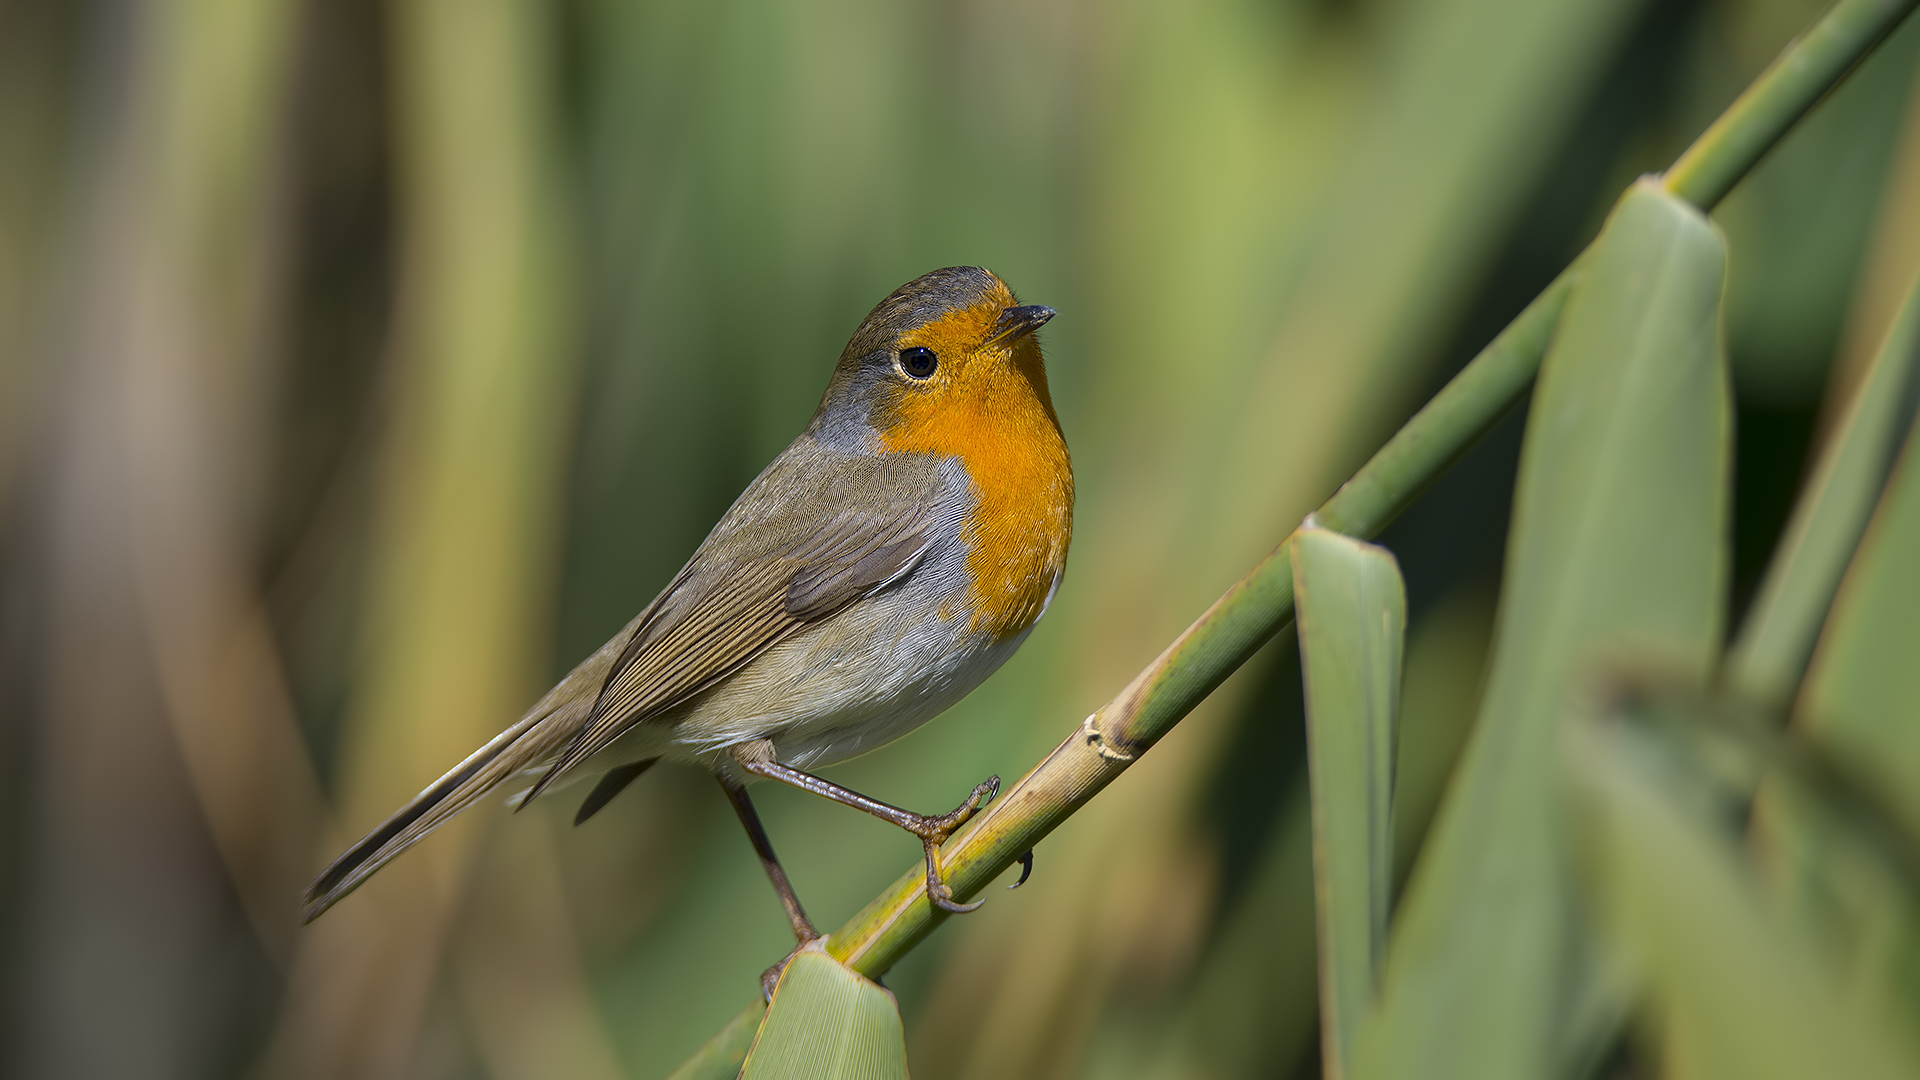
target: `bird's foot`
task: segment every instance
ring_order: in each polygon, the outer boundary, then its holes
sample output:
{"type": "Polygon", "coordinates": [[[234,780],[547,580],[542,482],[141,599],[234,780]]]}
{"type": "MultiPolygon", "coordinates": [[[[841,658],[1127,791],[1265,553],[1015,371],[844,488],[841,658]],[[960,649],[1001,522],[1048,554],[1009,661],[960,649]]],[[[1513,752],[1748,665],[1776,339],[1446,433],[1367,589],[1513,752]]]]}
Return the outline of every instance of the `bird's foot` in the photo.
{"type": "Polygon", "coordinates": [[[1000,783],[999,776],[992,776],[976,787],[965,801],[949,813],[935,817],[923,817],[909,829],[922,838],[927,862],[927,897],[935,907],[953,913],[967,913],[978,909],[984,901],[967,904],[958,903],[944,879],[940,864],[940,845],[969,820],[997,794],[1000,783]]]}
{"type": "Polygon", "coordinates": [[[970,913],[980,908],[985,900],[962,904],[956,901],[950,888],[944,881],[939,867],[937,846],[928,841],[927,852],[927,894],[929,901],[934,907],[953,913],[970,913]]]}
{"type": "Polygon", "coordinates": [[[953,810],[943,815],[923,817],[910,830],[935,844],[943,843],[998,794],[1001,779],[996,775],[977,785],[969,797],[953,810]]]}

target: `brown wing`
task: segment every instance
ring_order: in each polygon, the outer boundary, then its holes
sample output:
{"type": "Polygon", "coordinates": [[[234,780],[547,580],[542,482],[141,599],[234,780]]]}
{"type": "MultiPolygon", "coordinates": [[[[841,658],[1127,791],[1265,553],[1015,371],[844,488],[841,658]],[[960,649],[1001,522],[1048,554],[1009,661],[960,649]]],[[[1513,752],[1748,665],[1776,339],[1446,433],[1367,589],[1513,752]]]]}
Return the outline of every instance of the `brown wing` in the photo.
{"type": "MultiPolygon", "coordinates": [[[[924,455],[865,455],[833,449],[804,437],[775,460],[724,517],[702,548],[648,608],[550,690],[524,717],[421,793],[331,864],[307,891],[306,919],[311,920],[443,822],[535,763],[558,759],[530,795],[643,719],[687,699],[801,626],[822,619],[912,571],[933,537],[953,530],[958,506],[944,497],[954,489],[940,462],[924,455]]],[[[598,792],[603,802],[624,785],[598,792]]]]}
{"type": "MultiPolygon", "coordinates": [[[[827,617],[912,572],[932,541],[935,508],[927,498],[888,501],[878,510],[844,508],[830,516],[802,514],[814,527],[785,545],[740,559],[717,558],[705,550],[696,556],[634,636],[612,670],[586,724],[528,794],[529,801],[569,769],[610,745],[631,727],[702,692],[796,630],[827,617]]],[[[789,533],[776,522],[761,521],[756,533],[789,533]]]]}

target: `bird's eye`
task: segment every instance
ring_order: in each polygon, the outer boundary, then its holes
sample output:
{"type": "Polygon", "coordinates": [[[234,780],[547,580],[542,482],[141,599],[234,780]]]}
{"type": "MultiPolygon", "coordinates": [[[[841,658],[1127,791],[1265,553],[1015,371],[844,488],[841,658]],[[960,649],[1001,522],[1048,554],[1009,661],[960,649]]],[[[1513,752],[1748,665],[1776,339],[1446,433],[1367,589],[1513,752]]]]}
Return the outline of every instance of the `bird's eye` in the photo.
{"type": "Polygon", "coordinates": [[[930,377],[937,369],[938,357],[933,350],[923,347],[909,347],[898,352],[898,359],[901,370],[909,376],[916,379],[925,379],[930,377]]]}

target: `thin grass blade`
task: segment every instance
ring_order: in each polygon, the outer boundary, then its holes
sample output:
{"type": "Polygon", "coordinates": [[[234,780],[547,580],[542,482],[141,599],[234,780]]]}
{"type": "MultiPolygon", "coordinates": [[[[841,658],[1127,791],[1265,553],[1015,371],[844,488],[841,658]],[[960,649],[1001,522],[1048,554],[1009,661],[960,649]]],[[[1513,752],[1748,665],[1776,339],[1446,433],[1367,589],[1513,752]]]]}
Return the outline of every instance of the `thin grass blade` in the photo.
{"type": "Polygon", "coordinates": [[[1916,664],[1916,643],[1920,641],[1920,573],[1915,570],[1915,555],[1920,552],[1920,439],[1910,435],[1884,495],[1842,585],[1817,649],[1797,717],[1808,736],[1871,783],[1910,829],[1920,828],[1920,664],[1916,664]]]}
{"type": "Polygon", "coordinates": [[[1920,281],[1916,281],[1834,438],[1827,444],[1801,497],[1729,659],[1729,685],[1760,704],[1784,709],[1796,692],[1844,571],[1858,546],[1891,470],[1896,451],[1911,429],[1920,392],[1920,281]]]}
{"type": "Polygon", "coordinates": [[[1395,559],[1385,549],[1311,526],[1296,533],[1292,553],[1307,719],[1319,949],[1320,1011],[1326,1077],[1347,1076],[1353,1030],[1373,1000],[1376,976],[1384,953],[1393,879],[1393,795],[1397,713],[1405,634],[1405,590],[1395,559]]]}
{"type": "MultiPolygon", "coordinates": [[[[1914,664],[1914,643],[1920,640],[1920,575],[1913,571],[1913,554],[1920,549],[1920,442],[1911,434],[1835,597],[1794,716],[1796,732],[1856,783],[1861,795],[1896,819],[1909,835],[1920,829],[1920,667],[1914,664]]],[[[1755,805],[1755,840],[1766,856],[1777,895],[1816,924],[1843,950],[1849,974],[1868,992],[1891,985],[1904,989],[1910,1002],[1920,1004],[1911,973],[1920,958],[1920,907],[1912,891],[1873,862],[1857,857],[1842,825],[1805,797],[1770,777],[1760,788],[1755,805]]],[[[1913,350],[1915,304],[1910,302],[1891,340],[1913,350]]],[[[1869,391],[1886,376],[1884,352],[1869,380],[1869,391]]],[[[1861,502],[1871,495],[1863,477],[1855,477],[1861,502]]]]}

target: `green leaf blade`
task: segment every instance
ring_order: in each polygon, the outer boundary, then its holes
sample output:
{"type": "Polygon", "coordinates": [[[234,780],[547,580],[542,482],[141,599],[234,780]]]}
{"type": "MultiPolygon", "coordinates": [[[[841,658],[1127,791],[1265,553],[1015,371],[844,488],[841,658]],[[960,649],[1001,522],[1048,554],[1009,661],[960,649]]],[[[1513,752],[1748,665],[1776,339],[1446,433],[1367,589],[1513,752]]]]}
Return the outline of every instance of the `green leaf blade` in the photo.
{"type": "Polygon", "coordinates": [[[1699,796],[1700,777],[1676,778],[1673,765],[1618,721],[1578,725],[1568,754],[1591,887],[1605,924],[1643,981],[1662,1036],[1667,1074],[1705,1080],[1781,1080],[1817,1076],[1886,1080],[1920,1074],[1912,1042],[1902,1038],[1885,999],[1849,993],[1827,951],[1767,898],[1739,840],[1717,824],[1699,796]]]}
{"type": "Polygon", "coordinates": [[[854,972],[819,948],[807,948],[795,953],[783,974],[740,1074],[742,1080],[905,1080],[907,1075],[903,1029],[896,1002],[888,991],[854,972]]]}
{"type": "MultiPolygon", "coordinates": [[[[1841,560],[1853,556],[1836,590],[1829,578],[1820,599],[1832,598],[1831,612],[1811,604],[1798,614],[1808,624],[1826,618],[1793,718],[1799,735],[1846,772],[1866,796],[1910,832],[1920,829],[1920,667],[1912,662],[1920,635],[1920,576],[1913,569],[1914,552],[1920,551],[1920,440],[1907,433],[1906,446],[1882,492],[1868,486],[1880,477],[1864,448],[1854,455],[1853,475],[1834,481],[1833,515],[1851,514],[1854,520],[1831,523],[1832,531],[1849,524],[1844,550],[1834,538],[1819,570],[1837,574],[1841,560]],[[1869,502],[1877,493],[1878,505],[1866,521],[1869,502]]],[[[1920,907],[1903,889],[1888,888],[1881,871],[1860,864],[1840,825],[1772,776],[1761,785],[1755,805],[1755,841],[1767,857],[1776,894],[1838,941],[1848,942],[1848,972],[1866,986],[1901,986],[1912,1000],[1913,929],[1920,907]]],[[[1913,351],[1920,345],[1914,296],[1889,342],[1913,351]]],[[[1870,409],[1892,412],[1891,402],[1871,400],[1864,391],[1842,439],[1852,444],[1870,409]]],[[[1891,353],[1879,356],[1867,388],[1891,395],[1884,384],[1891,353]]],[[[1747,672],[1757,678],[1786,672],[1758,667],[1747,672]]],[[[1753,681],[1734,684],[1751,695],[1753,681]]]]}
{"type": "Polygon", "coordinates": [[[1359,1076],[1533,1079],[1556,1071],[1576,930],[1568,919],[1565,857],[1560,845],[1557,723],[1571,680],[1598,660],[1650,654],[1705,677],[1719,636],[1725,587],[1730,412],[1718,313],[1725,263],[1724,245],[1710,223],[1692,207],[1642,181],[1618,205],[1572,292],[1542,370],[1524,447],[1496,650],[1485,704],[1410,887],[1392,942],[1380,1010],[1361,1033],[1359,1076]]]}
{"type": "Polygon", "coordinates": [[[1858,771],[1896,811],[1908,829],[1920,829],[1920,662],[1920,571],[1920,438],[1910,437],[1844,580],[1815,655],[1798,715],[1809,737],[1858,771]]]}
{"type": "Polygon", "coordinates": [[[1393,878],[1393,792],[1397,713],[1406,621],[1404,584],[1393,556],[1384,549],[1311,526],[1295,534],[1292,555],[1308,728],[1323,1046],[1329,1077],[1347,1076],[1353,1030],[1373,1000],[1375,980],[1384,952],[1393,878]]]}
{"type": "Polygon", "coordinates": [[[1729,659],[1729,684],[1759,704],[1785,709],[1794,697],[1847,566],[1861,540],[1889,474],[1897,449],[1912,425],[1920,377],[1920,284],[1917,280],[1857,393],[1837,434],[1825,448],[1799,501],[1729,659]]]}

